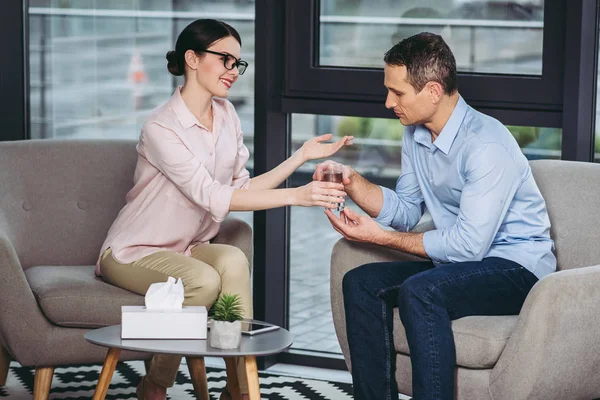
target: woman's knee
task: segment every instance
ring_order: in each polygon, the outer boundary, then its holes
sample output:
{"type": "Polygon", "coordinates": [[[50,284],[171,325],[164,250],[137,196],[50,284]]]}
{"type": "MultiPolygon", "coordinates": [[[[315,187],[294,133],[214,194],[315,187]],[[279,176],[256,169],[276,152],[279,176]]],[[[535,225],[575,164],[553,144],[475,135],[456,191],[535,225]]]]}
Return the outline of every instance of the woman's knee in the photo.
{"type": "Polygon", "coordinates": [[[236,247],[231,246],[218,258],[218,266],[230,279],[243,280],[250,280],[250,272],[249,261],[243,251],[236,247]]]}
{"type": "Polygon", "coordinates": [[[185,304],[192,306],[205,306],[210,307],[218,297],[222,286],[220,275],[215,271],[211,269],[207,269],[201,276],[195,277],[189,282],[185,284],[185,304]]]}

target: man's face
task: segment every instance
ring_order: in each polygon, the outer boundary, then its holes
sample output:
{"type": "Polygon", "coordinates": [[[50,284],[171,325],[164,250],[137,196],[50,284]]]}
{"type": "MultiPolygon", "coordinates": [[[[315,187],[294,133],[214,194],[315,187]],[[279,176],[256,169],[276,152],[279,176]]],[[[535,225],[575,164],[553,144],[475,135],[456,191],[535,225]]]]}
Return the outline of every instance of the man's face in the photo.
{"type": "Polygon", "coordinates": [[[403,66],[386,65],[384,69],[384,84],[387,88],[388,92],[385,104],[386,108],[393,110],[400,121],[405,126],[428,123],[435,111],[435,106],[432,102],[427,85],[419,92],[417,93],[412,85],[406,80],[407,76],[407,68],[403,66]]]}

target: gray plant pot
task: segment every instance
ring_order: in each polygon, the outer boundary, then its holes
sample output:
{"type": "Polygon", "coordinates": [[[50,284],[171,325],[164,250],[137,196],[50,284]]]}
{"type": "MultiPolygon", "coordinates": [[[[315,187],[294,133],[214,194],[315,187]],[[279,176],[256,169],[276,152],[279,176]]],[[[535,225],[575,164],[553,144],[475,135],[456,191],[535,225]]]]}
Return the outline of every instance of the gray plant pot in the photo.
{"type": "Polygon", "coordinates": [[[210,346],[222,349],[233,349],[239,347],[241,339],[241,327],[242,329],[241,321],[229,322],[212,320],[210,331],[210,346]]]}

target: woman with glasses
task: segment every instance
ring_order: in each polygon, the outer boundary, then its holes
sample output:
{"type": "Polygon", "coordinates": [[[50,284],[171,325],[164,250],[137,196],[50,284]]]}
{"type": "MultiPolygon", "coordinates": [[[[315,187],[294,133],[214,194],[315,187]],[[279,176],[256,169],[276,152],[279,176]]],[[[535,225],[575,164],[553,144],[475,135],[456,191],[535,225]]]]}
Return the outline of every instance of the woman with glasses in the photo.
{"type": "MultiPolygon", "coordinates": [[[[172,75],[185,75],[184,85],[176,89],[169,101],[153,112],[143,127],[137,147],[138,157],[133,187],[126,196],[126,204],[114,222],[101,249],[96,272],[111,284],[144,295],[152,283],[166,281],[169,276],[182,279],[185,292],[184,305],[211,306],[221,293],[234,293],[241,297],[245,318],[252,318],[252,298],[250,286],[249,262],[241,250],[233,246],[209,243],[218,232],[220,224],[230,211],[252,211],[292,205],[336,208],[345,195],[342,183],[312,182],[299,188],[275,189],[306,161],[330,156],[346,145],[351,144],[352,137],[345,137],[336,143],[324,144],[332,135],[326,135],[310,139],[288,159],[271,171],[251,179],[245,165],[250,155],[244,143],[239,119],[232,104],[226,100],[229,91],[249,65],[240,58],[241,39],[237,31],[227,23],[203,18],[188,25],[179,35],[174,51],[167,52],[168,70],[172,75]]],[[[147,374],[137,387],[138,399],[166,399],[166,389],[174,384],[181,357],[170,355],[155,355],[147,374]]],[[[238,379],[243,399],[248,398],[248,390],[243,361],[237,360],[238,379]]],[[[226,387],[220,399],[227,399],[231,397],[226,387]]]]}

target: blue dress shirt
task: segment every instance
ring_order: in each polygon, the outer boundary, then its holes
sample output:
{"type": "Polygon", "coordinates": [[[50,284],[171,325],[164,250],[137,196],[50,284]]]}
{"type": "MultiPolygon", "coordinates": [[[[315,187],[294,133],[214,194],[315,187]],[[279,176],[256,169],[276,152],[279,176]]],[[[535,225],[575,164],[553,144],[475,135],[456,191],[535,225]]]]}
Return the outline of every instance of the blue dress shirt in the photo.
{"type": "Polygon", "coordinates": [[[376,220],[383,225],[392,227],[398,231],[410,231],[418,222],[427,208],[437,229],[425,233],[423,239],[425,251],[435,264],[477,261],[487,257],[499,257],[517,262],[541,279],[556,269],[556,259],[552,251],[554,244],[550,236],[550,224],[545,202],[535,182],[528,162],[511,133],[497,120],[473,109],[460,97],[454,111],[436,140],[432,144],[430,131],[422,125],[407,127],[403,135],[401,167],[401,175],[397,181],[395,191],[382,187],[384,204],[376,220]]]}

